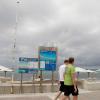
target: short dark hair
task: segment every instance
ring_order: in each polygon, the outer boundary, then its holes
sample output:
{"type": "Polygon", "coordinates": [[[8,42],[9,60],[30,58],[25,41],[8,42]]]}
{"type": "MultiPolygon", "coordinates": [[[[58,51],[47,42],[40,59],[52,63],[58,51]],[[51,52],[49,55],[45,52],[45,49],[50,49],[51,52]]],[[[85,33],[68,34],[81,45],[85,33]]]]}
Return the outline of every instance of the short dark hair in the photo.
{"type": "Polygon", "coordinates": [[[71,63],[71,65],[74,61],[74,57],[70,57],[69,59],[69,63],[71,63]]]}
{"type": "Polygon", "coordinates": [[[68,63],[69,61],[65,59],[64,62],[64,63],[68,63]]]}

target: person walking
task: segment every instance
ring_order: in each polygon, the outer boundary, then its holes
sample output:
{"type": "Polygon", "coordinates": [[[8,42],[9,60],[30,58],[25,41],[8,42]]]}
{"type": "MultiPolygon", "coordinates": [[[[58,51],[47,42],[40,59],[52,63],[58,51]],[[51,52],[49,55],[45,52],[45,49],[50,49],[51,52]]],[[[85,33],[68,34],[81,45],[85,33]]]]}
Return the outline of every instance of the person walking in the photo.
{"type": "Polygon", "coordinates": [[[77,79],[75,71],[74,62],[74,58],[72,57],[70,57],[68,61],[69,61],[69,64],[67,66],[67,70],[65,72],[65,76],[64,74],[65,79],[64,80],[64,86],[65,84],[64,88],[65,87],[64,95],[61,99],[61,100],[65,100],[70,97],[69,96],[71,93],[73,96],[73,100],[78,100],[78,93],[79,95],[77,85],[77,79]]]}
{"type": "MultiPolygon", "coordinates": [[[[54,100],[57,100],[60,96],[62,93],[62,91],[63,93],[65,88],[64,85],[64,76],[65,70],[67,66],[68,62],[68,60],[64,60],[64,64],[59,67],[59,72],[58,70],[59,76],[59,82],[60,86],[59,91],[57,95],[54,100]]],[[[69,99],[68,98],[68,100],[69,100],[69,99]]]]}

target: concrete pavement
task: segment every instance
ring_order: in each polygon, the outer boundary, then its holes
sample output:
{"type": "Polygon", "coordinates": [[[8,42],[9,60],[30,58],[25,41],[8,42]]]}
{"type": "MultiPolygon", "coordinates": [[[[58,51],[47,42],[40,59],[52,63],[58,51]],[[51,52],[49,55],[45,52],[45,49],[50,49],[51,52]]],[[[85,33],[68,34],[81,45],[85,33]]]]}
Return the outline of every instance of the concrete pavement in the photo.
{"type": "MultiPolygon", "coordinates": [[[[21,94],[7,95],[0,95],[0,100],[54,100],[54,98],[56,95],[56,93],[35,93],[33,94],[21,94]]],[[[80,90],[79,100],[100,100],[100,91],[93,92],[91,91],[80,90]]],[[[72,96],[71,97],[72,99],[72,96]]]]}

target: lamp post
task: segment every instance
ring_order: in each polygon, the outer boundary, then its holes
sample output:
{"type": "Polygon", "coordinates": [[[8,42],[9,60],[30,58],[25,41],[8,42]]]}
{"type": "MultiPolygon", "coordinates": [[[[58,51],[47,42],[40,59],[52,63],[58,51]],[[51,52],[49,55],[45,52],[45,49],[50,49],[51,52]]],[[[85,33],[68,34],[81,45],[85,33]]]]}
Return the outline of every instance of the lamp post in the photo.
{"type": "Polygon", "coordinates": [[[20,2],[19,0],[16,0],[16,9],[15,22],[14,35],[13,33],[14,37],[13,40],[13,44],[12,57],[12,70],[13,68],[12,75],[12,79],[11,84],[12,82],[11,90],[11,94],[15,93],[14,92],[13,88],[14,74],[14,67],[16,67],[16,37],[18,25],[18,6],[20,2]]]}

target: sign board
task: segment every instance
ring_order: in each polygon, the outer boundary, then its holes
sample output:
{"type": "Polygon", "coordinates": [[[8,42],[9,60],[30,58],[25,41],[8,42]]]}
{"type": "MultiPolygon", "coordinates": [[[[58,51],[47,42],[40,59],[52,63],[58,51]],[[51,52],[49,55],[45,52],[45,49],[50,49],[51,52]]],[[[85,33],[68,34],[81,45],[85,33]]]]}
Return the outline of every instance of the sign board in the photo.
{"type": "Polygon", "coordinates": [[[19,60],[19,70],[18,68],[19,72],[20,72],[24,70],[26,74],[27,73],[36,73],[39,68],[38,67],[38,58],[30,58],[20,57],[19,60]]]}
{"type": "Polygon", "coordinates": [[[20,56],[19,61],[29,62],[33,61],[32,62],[38,61],[38,58],[31,58],[21,57],[20,56]]]}
{"type": "Polygon", "coordinates": [[[39,50],[39,57],[40,65],[40,69],[49,70],[47,71],[52,71],[56,70],[57,56],[57,48],[55,47],[40,47],[39,50]]]}

